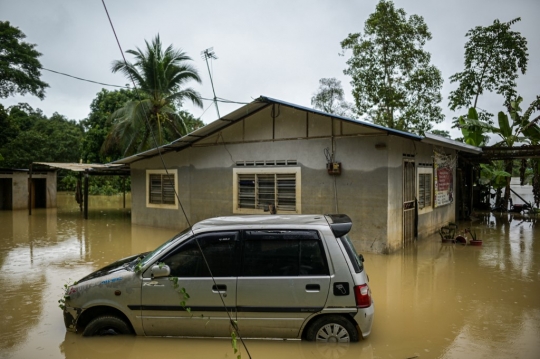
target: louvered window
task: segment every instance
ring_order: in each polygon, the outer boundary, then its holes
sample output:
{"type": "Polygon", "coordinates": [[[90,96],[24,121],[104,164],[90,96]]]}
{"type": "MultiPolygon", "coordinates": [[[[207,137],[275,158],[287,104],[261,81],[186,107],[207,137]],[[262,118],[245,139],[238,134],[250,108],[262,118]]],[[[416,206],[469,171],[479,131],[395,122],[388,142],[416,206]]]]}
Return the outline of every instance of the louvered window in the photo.
{"type": "Polygon", "coordinates": [[[149,203],[154,204],[175,204],[175,185],[174,174],[149,174],[149,203]]]}
{"type": "Polygon", "coordinates": [[[418,179],[419,180],[418,185],[418,208],[421,209],[432,206],[432,173],[420,173],[418,179]]]}
{"type": "Polygon", "coordinates": [[[237,177],[238,185],[238,208],[243,209],[252,209],[265,210],[269,208],[269,205],[274,205],[278,211],[297,211],[297,199],[296,195],[297,185],[295,173],[239,173],[237,177]]]}

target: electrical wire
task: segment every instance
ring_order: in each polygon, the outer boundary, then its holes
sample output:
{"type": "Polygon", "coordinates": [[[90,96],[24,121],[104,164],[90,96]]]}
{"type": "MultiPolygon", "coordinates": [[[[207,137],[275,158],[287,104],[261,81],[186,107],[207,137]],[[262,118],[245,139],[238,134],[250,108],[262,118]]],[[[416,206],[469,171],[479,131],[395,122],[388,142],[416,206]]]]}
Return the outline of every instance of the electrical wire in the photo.
{"type": "MultiPolygon", "coordinates": [[[[192,232],[196,243],[215,286],[217,287],[217,283],[209,265],[195,233],[179,197],[178,193],[174,187],[174,192],[186,221],[192,232]]],[[[250,359],[251,359],[250,353],[242,337],[237,324],[232,318],[227,308],[221,291],[218,291],[218,293],[226,313],[232,326],[236,331],[240,340],[250,359]]],[[[168,169],[164,161],[162,152],[159,146],[153,130],[152,129],[148,117],[145,112],[146,123],[149,129],[157,149],[162,164],[167,176],[169,176],[168,169]]],[[[109,13],[104,0],[102,2],[112,30],[118,46],[125,64],[127,65],[127,61],[117,35],[109,13]]],[[[139,91],[131,74],[130,73],[130,78],[133,84],[136,95],[140,100],[139,91]]]]}
{"type": "Polygon", "coordinates": [[[73,78],[79,80],[101,85],[114,87],[121,88],[128,88],[130,87],[124,86],[116,85],[99,82],[82,78],[71,75],[61,72],[45,68],[42,67],[41,69],[47,71],[65,76],[73,78]]]}
{"type": "MultiPolygon", "coordinates": [[[[50,69],[44,68],[43,67],[40,69],[47,71],[64,76],[83,81],[100,85],[114,87],[118,88],[131,89],[131,87],[111,84],[86,79],[65,73],[58,71],[50,69]]],[[[222,98],[216,97],[216,101],[224,103],[239,104],[250,104],[247,102],[243,102],[239,101],[229,100],[222,98]]],[[[210,101],[214,101],[214,99],[200,97],[201,100],[210,101]]]]}

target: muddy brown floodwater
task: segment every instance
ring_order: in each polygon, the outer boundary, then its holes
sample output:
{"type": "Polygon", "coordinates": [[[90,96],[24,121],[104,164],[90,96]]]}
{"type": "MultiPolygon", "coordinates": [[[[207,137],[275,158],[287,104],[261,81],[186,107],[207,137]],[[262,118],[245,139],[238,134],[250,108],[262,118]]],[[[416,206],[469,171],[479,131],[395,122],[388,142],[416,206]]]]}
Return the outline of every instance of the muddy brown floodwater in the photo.
{"type": "MultiPolygon", "coordinates": [[[[271,340],[246,340],[252,359],[275,358],[499,358],[540,358],[540,229],[538,220],[506,215],[477,214],[478,220],[459,224],[461,228],[472,227],[484,242],[482,247],[441,244],[438,234],[419,242],[415,246],[391,255],[365,254],[365,262],[375,302],[375,319],[371,336],[360,343],[342,346],[320,345],[295,341],[271,340]]],[[[173,235],[175,231],[130,225],[129,210],[123,210],[121,197],[91,197],[89,220],[83,220],[71,195],[59,194],[58,209],[36,210],[29,217],[26,211],[0,211],[0,358],[66,358],[71,359],[94,358],[235,358],[229,340],[127,337],[84,338],[79,335],[66,332],[58,302],[63,293],[63,285],[119,258],[152,249],[173,235]]],[[[241,349],[242,359],[248,359],[246,351],[241,349]]]]}

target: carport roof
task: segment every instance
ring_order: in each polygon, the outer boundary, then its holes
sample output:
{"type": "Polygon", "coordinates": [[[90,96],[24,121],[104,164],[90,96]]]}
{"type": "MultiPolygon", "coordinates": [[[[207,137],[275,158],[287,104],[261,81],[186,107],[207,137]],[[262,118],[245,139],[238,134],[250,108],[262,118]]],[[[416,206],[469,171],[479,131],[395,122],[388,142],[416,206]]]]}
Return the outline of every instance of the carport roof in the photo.
{"type": "Polygon", "coordinates": [[[70,171],[81,172],[105,173],[114,172],[128,172],[125,174],[129,174],[129,167],[123,164],[116,164],[112,163],[106,164],[100,164],[78,163],[69,163],[47,162],[33,162],[33,164],[42,165],[54,168],[70,170],[70,171]]]}
{"type": "Polygon", "coordinates": [[[232,112],[168,144],[155,148],[112,162],[112,164],[130,164],[134,162],[169,152],[174,151],[179,151],[190,146],[196,142],[213,134],[273,104],[277,104],[319,115],[335,118],[344,121],[367,127],[378,131],[382,134],[387,134],[402,137],[443,147],[448,147],[463,151],[474,153],[480,153],[482,149],[438,136],[429,134],[430,136],[425,137],[402,131],[385,127],[361,120],[356,120],[345,117],[327,113],[310,108],[294,104],[268,97],[260,96],[260,97],[232,112]]]}

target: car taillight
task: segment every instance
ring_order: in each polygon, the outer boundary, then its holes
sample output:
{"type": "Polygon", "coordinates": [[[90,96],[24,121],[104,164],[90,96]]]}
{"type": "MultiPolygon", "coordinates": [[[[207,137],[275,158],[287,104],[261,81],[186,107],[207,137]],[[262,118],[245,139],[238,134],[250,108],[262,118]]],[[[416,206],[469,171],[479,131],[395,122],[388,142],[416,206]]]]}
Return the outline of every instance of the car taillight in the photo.
{"type": "Polygon", "coordinates": [[[354,290],[357,308],[366,308],[370,306],[371,306],[371,293],[368,285],[367,284],[363,284],[363,285],[356,286],[355,285],[354,290]]]}

